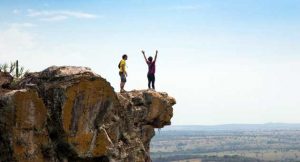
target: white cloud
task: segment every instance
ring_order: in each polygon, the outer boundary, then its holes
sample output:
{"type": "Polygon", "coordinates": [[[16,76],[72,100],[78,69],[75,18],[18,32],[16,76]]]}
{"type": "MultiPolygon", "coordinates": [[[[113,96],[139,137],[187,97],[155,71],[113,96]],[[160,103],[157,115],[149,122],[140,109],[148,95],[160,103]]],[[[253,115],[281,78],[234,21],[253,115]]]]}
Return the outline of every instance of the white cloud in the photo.
{"type": "Polygon", "coordinates": [[[21,11],[17,9],[14,9],[12,12],[15,14],[19,14],[21,11]]]}
{"type": "MultiPolygon", "coordinates": [[[[60,40],[54,42],[48,41],[52,38],[48,36],[47,40],[43,40],[42,36],[23,27],[15,25],[16,26],[10,25],[9,27],[3,30],[0,29],[0,64],[16,60],[19,60],[20,64],[31,71],[40,71],[50,66],[55,65],[70,65],[85,66],[89,66],[91,61],[90,57],[86,57],[87,49],[86,45],[73,43],[74,42],[58,41],[60,40]]],[[[100,69],[104,69],[103,67],[100,69]]]]}
{"type": "Polygon", "coordinates": [[[34,27],[37,25],[30,23],[26,22],[24,23],[13,23],[9,25],[13,28],[27,28],[34,27]]]}
{"type": "Polygon", "coordinates": [[[68,19],[68,17],[66,16],[58,15],[56,16],[49,17],[43,18],[42,18],[39,20],[46,21],[50,21],[48,22],[55,21],[60,21],[68,19]]]}
{"type": "Polygon", "coordinates": [[[70,11],[66,10],[56,11],[49,11],[45,10],[41,11],[31,10],[33,9],[29,9],[27,10],[28,14],[27,15],[28,17],[37,18],[40,20],[45,21],[58,21],[65,20],[70,18],[83,19],[90,19],[97,18],[97,16],[93,14],[82,12],[70,11]]]}
{"type": "Polygon", "coordinates": [[[3,31],[0,31],[0,57],[1,61],[5,61],[7,62],[17,58],[17,56],[23,53],[27,53],[25,52],[32,49],[35,47],[34,36],[31,34],[25,31],[24,31],[20,28],[13,26],[8,29],[3,31]]]}
{"type": "Polygon", "coordinates": [[[60,14],[72,17],[79,18],[86,18],[84,19],[96,18],[96,15],[91,14],[82,12],[78,12],[66,11],[61,11],[60,14]]]}
{"type": "Polygon", "coordinates": [[[180,6],[176,6],[170,7],[170,10],[181,11],[197,10],[201,9],[201,6],[197,5],[182,5],[180,6]]]}

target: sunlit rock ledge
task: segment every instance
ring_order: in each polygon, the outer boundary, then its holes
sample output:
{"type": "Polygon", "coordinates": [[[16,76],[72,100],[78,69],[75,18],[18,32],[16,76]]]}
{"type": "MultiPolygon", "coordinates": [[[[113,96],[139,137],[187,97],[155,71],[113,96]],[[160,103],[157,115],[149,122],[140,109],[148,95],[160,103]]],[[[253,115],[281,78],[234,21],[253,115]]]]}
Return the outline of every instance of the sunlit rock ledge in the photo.
{"type": "Polygon", "coordinates": [[[89,68],[68,66],[60,67],[54,66],[48,68],[41,72],[27,74],[18,84],[14,89],[10,89],[7,79],[5,81],[5,88],[1,88],[0,105],[0,161],[12,161],[33,162],[44,161],[48,162],[67,161],[112,161],[139,162],[150,161],[149,150],[150,142],[155,133],[154,128],[161,128],[166,125],[170,125],[173,114],[173,106],[176,102],[174,98],[170,97],[167,93],[157,92],[149,90],[135,90],[124,93],[116,93],[110,83],[105,80],[101,76],[94,73],[89,68]]]}

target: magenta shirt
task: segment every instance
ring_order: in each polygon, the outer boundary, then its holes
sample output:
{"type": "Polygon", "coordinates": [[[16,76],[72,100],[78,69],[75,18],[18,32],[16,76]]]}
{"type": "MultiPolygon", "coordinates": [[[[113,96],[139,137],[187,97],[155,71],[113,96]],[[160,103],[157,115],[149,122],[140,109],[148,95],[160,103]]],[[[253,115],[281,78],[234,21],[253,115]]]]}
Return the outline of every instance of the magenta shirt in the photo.
{"type": "Polygon", "coordinates": [[[155,61],[151,62],[147,61],[148,67],[148,74],[155,74],[155,61]]]}

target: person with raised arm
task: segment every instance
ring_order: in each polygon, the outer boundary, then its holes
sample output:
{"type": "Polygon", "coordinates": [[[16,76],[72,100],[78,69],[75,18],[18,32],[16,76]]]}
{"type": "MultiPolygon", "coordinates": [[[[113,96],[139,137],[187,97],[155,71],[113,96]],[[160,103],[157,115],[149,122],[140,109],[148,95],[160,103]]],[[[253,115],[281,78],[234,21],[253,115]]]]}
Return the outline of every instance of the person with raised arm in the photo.
{"type": "Polygon", "coordinates": [[[142,50],[142,53],[146,62],[146,63],[148,66],[148,71],[147,75],[148,81],[148,87],[150,90],[152,85],[152,89],[155,90],[155,73],[156,67],[155,65],[157,57],[158,52],[156,49],[156,52],[154,60],[153,61],[153,57],[149,56],[151,57],[148,57],[148,59],[146,58],[145,51],[142,50]]]}

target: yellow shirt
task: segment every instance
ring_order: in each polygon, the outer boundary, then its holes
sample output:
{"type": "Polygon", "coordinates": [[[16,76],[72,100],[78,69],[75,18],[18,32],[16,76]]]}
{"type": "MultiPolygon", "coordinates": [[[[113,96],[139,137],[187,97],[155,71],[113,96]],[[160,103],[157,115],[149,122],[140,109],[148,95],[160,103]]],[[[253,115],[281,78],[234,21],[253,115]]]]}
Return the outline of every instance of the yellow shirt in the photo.
{"type": "Polygon", "coordinates": [[[120,62],[120,72],[127,72],[126,71],[126,62],[123,58],[120,62]],[[122,66],[123,68],[124,66],[124,71],[123,70],[122,66]]]}

